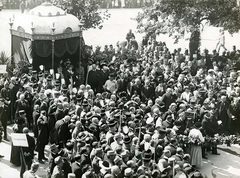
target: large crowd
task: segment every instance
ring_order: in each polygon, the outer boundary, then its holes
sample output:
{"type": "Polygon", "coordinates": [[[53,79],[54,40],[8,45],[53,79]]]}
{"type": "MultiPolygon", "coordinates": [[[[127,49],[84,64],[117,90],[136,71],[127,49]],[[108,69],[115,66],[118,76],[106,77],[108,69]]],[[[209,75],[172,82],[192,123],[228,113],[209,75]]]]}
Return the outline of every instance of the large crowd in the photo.
{"type": "Polygon", "coordinates": [[[78,67],[72,65],[70,60],[61,61],[55,73],[51,70],[45,70],[43,65],[38,69],[33,69],[30,65],[28,73],[8,77],[2,74],[0,82],[1,92],[0,106],[1,120],[4,130],[3,139],[8,140],[6,129],[7,123],[14,123],[13,130],[17,133],[23,133],[27,135],[29,147],[24,147],[23,152],[19,155],[19,148],[12,145],[11,158],[10,163],[21,166],[20,177],[28,178],[35,175],[39,164],[33,161],[34,151],[38,152],[38,161],[42,164],[49,162],[49,177],[104,178],[131,178],[135,177],[150,178],[181,176],[194,178],[203,176],[200,171],[203,158],[207,160],[207,151],[218,156],[217,145],[223,135],[237,134],[240,130],[239,124],[240,120],[239,116],[240,74],[237,67],[239,53],[234,46],[232,51],[221,54],[214,50],[211,54],[205,49],[202,55],[199,50],[194,54],[189,54],[187,49],[183,52],[180,48],[170,52],[165,42],[159,42],[152,38],[144,38],[141,47],[132,42],[135,36],[130,31],[125,39],[129,42],[125,46],[118,43],[116,47],[105,45],[102,49],[98,46],[88,61],[87,69],[80,62],[78,67]],[[50,154],[45,157],[44,151],[46,145],[50,145],[50,154]],[[33,131],[35,139],[28,135],[29,131],[33,131]]]}

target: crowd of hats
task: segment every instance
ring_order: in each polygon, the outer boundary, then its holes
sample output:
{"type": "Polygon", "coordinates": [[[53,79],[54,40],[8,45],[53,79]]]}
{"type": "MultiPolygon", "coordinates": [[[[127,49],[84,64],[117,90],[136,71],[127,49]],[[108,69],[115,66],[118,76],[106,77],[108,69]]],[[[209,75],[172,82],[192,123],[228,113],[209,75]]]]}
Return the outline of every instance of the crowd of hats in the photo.
{"type": "MultiPolygon", "coordinates": [[[[23,85],[23,91],[29,90],[33,97],[32,100],[37,100],[48,103],[52,100],[57,100],[56,110],[64,110],[65,117],[69,117],[69,130],[73,133],[78,133],[63,146],[75,154],[71,154],[71,162],[77,161],[82,164],[83,172],[90,177],[93,175],[106,178],[116,176],[116,174],[126,177],[170,177],[174,175],[183,175],[193,177],[202,177],[201,173],[195,169],[189,164],[191,158],[188,152],[188,132],[193,127],[201,128],[201,119],[198,114],[202,106],[207,108],[202,117],[210,117],[212,112],[218,109],[216,105],[221,96],[228,96],[227,86],[233,84],[237,86],[237,82],[240,78],[235,69],[231,70],[231,63],[225,62],[223,67],[215,61],[212,62],[212,68],[208,69],[204,62],[206,54],[191,58],[187,53],[183,54],[178,50],[171,54],[165,43],[158,43],[151,38],[149,43],[140,50],[134,53],[136,55],[134,59],[129,60],[128,56],[133,49],[129,49],[124,53],[117,54],[114,62],[109,63],[108,68],[114,72],[117,79],[123,79],[128,81],[128,87],[124,90],[113,94],[108,92],[98,93],[94,93],[90,85],[80,85],[70,89],[65,85],[58,82],[56,86],[61,85],[60,88],[47,89],[41,84],[42,80],[31,81],[31,75],[37,73],[23,75],[20,80],[23,85]],[[142,94],[146,82],[150,82],[147,87],[154,87],[154,92],[149,98],[142,94]],[[168,104],[163,98],[169,90],[174,99],[168,104]],[[140,81],[141,93],[131,92],[135,85],[140,81]],[[182,93],[187,90],[192,94],[189,100],[182,97],[182,93]],[[82,154],[91,159],[90,163],[82,162],[82,154]],[[214,98],[208,95],[214,94],[214,98]],[[228,78],[230,83],[224,79],[228,78]],[[29,83],[35,83],[30,86],[29,83]]],[[[58,150],[57,145],[53,144],[50,148],[52,152],[57,151],[61,156],[54,160],[57,165],[62,162],[61,157],[67,157],[64,151],[58,150]]],[[[43,73],[47,73],[45,80],[53,81],[53,77],[48,72],[42,72],[37,75],[41,78],[43,73]]],[[[240,90],[230,92],[230,96],[237,96],[240,90]]],[[[17,77],[12,77],[11,82],[16,83],[17,77]]],[[[48,110],[41,109],[48,116],[48,110]]],[[[18,114],[24,114],[25,110],[21,110],[18,114]]],[[[220,57],[229,58],[231,56],[217,56],[220,57]]],[[[208,57],[214,59],[215,55],[208,57]]]]}

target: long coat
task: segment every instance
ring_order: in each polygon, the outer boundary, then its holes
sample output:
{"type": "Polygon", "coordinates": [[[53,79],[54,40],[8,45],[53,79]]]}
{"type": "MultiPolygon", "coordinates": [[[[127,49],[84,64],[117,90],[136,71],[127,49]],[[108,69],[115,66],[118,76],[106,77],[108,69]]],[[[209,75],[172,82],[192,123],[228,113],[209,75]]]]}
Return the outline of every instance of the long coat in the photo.
{"type": "Polygon", "coordinates": [[[62,120],[58,120],[55,124],[55,125],[53,133],[56,145],[57,144],[58,144],[62,142],[63,143],[64,143],[69,139],[71,139],[71,134],[68,127],[68,123],[66,123],[62,120]]]}
{"type": "Polygon", "coordinates": [[[47,116],[40,116],[37,121],[38,133],[38,139],[37,137],[38,144],[40,143],[46,145],[48,144],[49,132],[47,120],[47,118],[44,118],[47,116]]]}

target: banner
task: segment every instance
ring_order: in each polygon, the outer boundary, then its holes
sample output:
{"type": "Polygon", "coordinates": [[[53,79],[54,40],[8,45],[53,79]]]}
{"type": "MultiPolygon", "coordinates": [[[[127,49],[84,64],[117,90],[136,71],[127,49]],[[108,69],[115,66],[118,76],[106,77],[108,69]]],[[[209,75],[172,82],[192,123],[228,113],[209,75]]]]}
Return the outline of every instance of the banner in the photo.
{"type": "Polygon", "coordinates": [[[28,147],[28,142],[25,134],[19,133],[11,133],[11,137],[13,145],[15,146],[28,147]]]}

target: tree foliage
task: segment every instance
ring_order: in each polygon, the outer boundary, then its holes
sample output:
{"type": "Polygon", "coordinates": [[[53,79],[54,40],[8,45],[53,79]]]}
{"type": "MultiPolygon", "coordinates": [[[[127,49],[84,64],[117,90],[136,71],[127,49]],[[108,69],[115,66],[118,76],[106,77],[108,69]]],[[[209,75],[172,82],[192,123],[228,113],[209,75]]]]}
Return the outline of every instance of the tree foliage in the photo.
{"type": "Polygon", "coordinates": [[[238,32],[240,28],[240,8],[238,5],[237,0],[157,0],[152,6],[143,8],[143,12],[138,14],[136,18],[138,25],[137,27],[139,32],[143,33],[147,33],[148,35],[161,34],[167,34],[171,37],[175,38],[176,43],[179,38],[183,37],[185,33],[192,33],[197,31],[201,31],[206,23],[218,27],[223,27],[223,29],[228,31],[231,34],[238,32]]]}
{"type": "Polygon", "coordinates": [[[78,17],[79,21],[80,19],[82,24],[82,29],[85,30],[92,28],[97,28],[101,29],[103,27],[102,24],[102,23],[110,17],[110,15],[107,10],[99,10],[100,6],[98,1],[94,0],[73,0],[71,1],[69,3],[69,1],[62,3],[61,7],[69,13],[74,15],[74,16],[78,17]]]}

